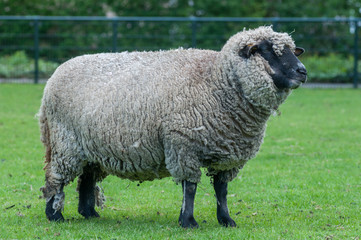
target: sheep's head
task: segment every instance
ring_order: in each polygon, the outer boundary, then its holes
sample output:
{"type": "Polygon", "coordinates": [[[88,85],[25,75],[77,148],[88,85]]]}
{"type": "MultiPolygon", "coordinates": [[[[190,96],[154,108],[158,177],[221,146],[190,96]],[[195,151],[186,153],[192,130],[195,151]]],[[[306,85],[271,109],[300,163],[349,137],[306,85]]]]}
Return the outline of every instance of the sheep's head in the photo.
{"type": "Polygon", "coordinates": [[[232,76],[234,85],[238,89],[240,89],[247,99],[254,104],[261,105],[275,109],[287,97],[291,90],[297,88],[307,80],[307,72],[303,64],[296,58],[304,52],[304,49],[296,47],[291,37],[286,33],[282,33],[274,32],[271,27],[260,27],[256,29],[241,32],[231,37],[222,49],[220,56],[221,56],[222,66],[227,68],[228,76],[232,76]]]}
{"type": "Polygon", "coordinates": [[[271,77],[276,87],[281,90],[288,89],[296,89],[303,83],[307,80],[307,72],[305,66],[299,61],[297,57],[301,55],[304,51],[304,49],[296,47],[293,52],[288,46],[284,46],[280,56],[279,56],[273,48],[273,44],[269,40],[264,40],[257,44],[251,44],[246,46],[239,51],[239,55],[245,58],[249,58],[253,55],[258,54],[266,61],[264,64],[268,73],[271,77]]]}

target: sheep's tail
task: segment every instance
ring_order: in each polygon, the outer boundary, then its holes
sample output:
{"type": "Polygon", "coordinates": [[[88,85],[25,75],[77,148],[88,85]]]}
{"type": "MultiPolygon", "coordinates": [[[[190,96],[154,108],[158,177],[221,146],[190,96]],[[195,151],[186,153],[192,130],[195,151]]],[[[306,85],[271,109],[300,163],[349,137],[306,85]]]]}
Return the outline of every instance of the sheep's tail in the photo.
{"type": "Polygon", "coordinates": [[[45,157],[45,161],[44,163],[46,164],[44,168],[44,170],[51,161],[51,149],[50,138],[50,134],[47,116],[46,115],[46,108],[44,104],[42,104],[40,110],[38,114],[40,128],[41,134],[41,140],[44,145],[46,149],[45,157]]]}
{"type": "Polygon", "coordinates": [[[57,193],[57,189],[51,181],[51,172],[50,174],[51,166],[51,150],[50,135],[50,131],[46,112],[46,108],[44,104],[44,102],[41,106],[39,111],[37,115],[39,121],[41,136],[41,140],[43,144],[45,147],[46,152],[45,153],[45,162],[44,160],[45,165],[43,169],[44,170],[46,171],[45,176],[45,182],[46,180],[45,186],[40,188],[40,189],[43,193],[43,197],[46,198],[46,202],[50,201],[53,196],[57,193]]]}
{"type": "Polygon", "coordinates": [[[45,157],[45,162],[44,160],[45,165],[43,169],[46,171],[45,176],[45,185],[39,189],[43,192],[43,197],[45,198],[47,203],[53,199],[52,208],[56,211],[62,211],[64,206],[64,198],[65,196],[63,190],[63,185],[61,185],[54,183],[54,177],[51,171],[51,152],[50,131],[46,112],[46,108],[43,102],[40,108],[39,113],[37,114],[39,121],[40,128],[41,134],[41,140],[46,148],[45,157]]]}

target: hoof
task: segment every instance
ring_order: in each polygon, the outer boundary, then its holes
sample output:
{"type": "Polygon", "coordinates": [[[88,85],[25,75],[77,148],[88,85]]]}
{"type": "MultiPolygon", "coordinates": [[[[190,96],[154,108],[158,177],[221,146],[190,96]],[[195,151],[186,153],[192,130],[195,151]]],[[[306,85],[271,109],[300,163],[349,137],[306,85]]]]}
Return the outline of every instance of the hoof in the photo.
{"type": "Polygon", "coordinates": [[[52,216],[47,215],[48,220],[54,222],[63,222],[64,220],[64,218],[60,212],[56,212],[55,214],[51,215],[52,216]]]}
{"type": "Polygon", "coordinates": [[[199,226],[195,219],[194,218],[194,217],[185,218],[181,217],[179,219],[179,223],[182,228],[187,228],[185,229],[194,228],[198,228],[199,226]]]}
{"type": "Polygon", "coordinates": [[[237,226],[234,220],[230,218],[220,218],[222,219],[218,219],[219,224],[225,227],[235,227],[237,226]]]}
{"type": "Polygon", "coordinates": [[[48,220],[55,222],[59,222],[64,221],[64,218],[60,211],[56,211],[51,207],[52,208],[48,208],[48,205],[45,212],[48,220]]]}
{"type": "Polygon", "coordinates": [[[90,208],[88,209],[80,209],[77,211],[87,219],[92,218],[97,218],[101,216],[96,212],[94,208],[90,208]]]}

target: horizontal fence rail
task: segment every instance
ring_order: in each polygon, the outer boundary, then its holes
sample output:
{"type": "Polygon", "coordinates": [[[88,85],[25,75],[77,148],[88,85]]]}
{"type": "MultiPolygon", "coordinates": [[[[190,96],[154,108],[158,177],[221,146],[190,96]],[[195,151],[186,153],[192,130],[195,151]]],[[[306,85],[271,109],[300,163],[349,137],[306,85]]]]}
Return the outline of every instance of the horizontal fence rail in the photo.
{"type": "Polygon", "coordinates": [[[28,20],[32,21],[36,20],[41,21],[121,21],[119,22],[134,21],[136,22],[141,21],[156,21],[165,22],[169,21],[176,22],[194,21],[203,22],[344,22],[361,21],[361,18],[349,17],[337,17],[333,18],[323,17],[271,17],[262,18],[250,17],[239,17],[241,18],[233,17],[192,17],[194,16],[186,17],[123,17],[114,17],[92,16],[0,16],[0,20],[28,20]]]}
{"type": "MultiPolygon", "coordinates": [[[[309,59],[310,68],[320,65],[320,61],[330,61],[329,71],[321,72],[314,78],[323,80],[328,78],[353,84],[357,88],[359,76],[359,49],[360,39],[358,34],[361,23],[361,18],[344,17],[332,18],[236,18],[224,17],[220,18],[206,17],[120,17],[52,16],[0,16],[0,62],[0,79],[27,79],[32,76],[34,83],[47,79],[59,64],[70,58],[80,55],[100,52],[139,51],[176,48],[180,47],[189,48],[199,48],[219,50],[231,35],[245,28],[253,28],[263,25],[273,25],[274,30],[291,33],[297,44],[306,48],[308,56],[318,56],[309,59]],[[24,69],[2,69],[1,64],[13,61],[25,62],[26,58],[32,66],[21,67],[24,69]]],[[[321,62],[320,70],[324,67],[321,62]]]]}

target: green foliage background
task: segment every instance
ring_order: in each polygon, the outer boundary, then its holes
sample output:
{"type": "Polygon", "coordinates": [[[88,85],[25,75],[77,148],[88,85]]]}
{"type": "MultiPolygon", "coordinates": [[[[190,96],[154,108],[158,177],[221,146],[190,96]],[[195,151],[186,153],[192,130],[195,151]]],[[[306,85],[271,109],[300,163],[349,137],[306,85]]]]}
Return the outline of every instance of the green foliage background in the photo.
{"type": "Polygon", "coordinates": [[[0,9],[3,15],[36,15],[59,16],[104,16],[107,14],[113,13],[118,16],[187,16],[210,17],[323,17],[350,16],[359,17],[361,4],[359,0],[350,0],[346,1],[332,0],[324,1],[308,0],[304,1],[298,0],[293,1],[277,0],[256,0],[252,1],[242,0],[167,0],[104,0],[102,1],[90,0],[0,0],[0,9]]]}
{"type": "MultiPolygon", "coordinates": [[[[296,22],[287,22],[279,23],[266,21],[257,23],[243,22],[197,22],[194,27],[191,22],[117,22],[115,26],[111,21],[107,22],[42,21],[39,26],[40,36],[40,76],[46,79],[50,76],[54,67],[70,58],[78,55],[101,52],[168,49],[182,47],[187,48],[192,47],[219,50],[228,38],[233,34],[245,28],[252,28],[262,25],[273,25],[275,30],[291,33],[297,44],[305,48],[307,53],[301,58],[309,70],[309,82],[352,82],[354,65],[355,26],[347,22],[296,22]],[[197,28],[196,46],[192,41],[192,27],[197,28]],[[114,28],[117,32],[116,47],[114,47],[114,28]]],[[[243,0],[147,0],[143,1],[137,0],[105,0],[101,1],[89,0],[0,0],[0,14],[7,15],[74,16],[135,16],[212,17],[328,17],[335,18],[361,17],[361,2],[357,0],[340,1],[336,0],[320,1],[310,0],[306,1],[264,0],[247,1],[243,0]]],[[[31,59],[34,55],[34,26],[32,21],[0,21],[0,78],[15,78],[32,75],[33,71],[31,59]],[[21,65],[11,65],[9,58],[28,58],[28,63],[21,65]],[[26,55],[19,56],[18,50],[26,55]]],[[[357,44],[361,50],[361,36],[357,44]]]]}

